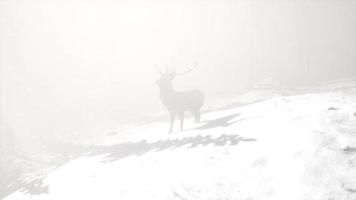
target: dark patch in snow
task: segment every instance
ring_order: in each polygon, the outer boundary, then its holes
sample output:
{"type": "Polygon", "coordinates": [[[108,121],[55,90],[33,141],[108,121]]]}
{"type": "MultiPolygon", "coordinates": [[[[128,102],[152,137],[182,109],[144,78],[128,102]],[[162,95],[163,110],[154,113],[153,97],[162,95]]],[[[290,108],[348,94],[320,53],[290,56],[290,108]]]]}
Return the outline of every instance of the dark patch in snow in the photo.
{"type": "Polygon", "coordinates": [[[356,153],[356,148],[354,147],[347,146],[343,151],[345,152],[343,153],[356,153]]]}
{"type": "Polygon", "coordinates": [[[328,110],[339,110],[339,108],[331,107],[329,107],[328,110]]]}
{"type": "Polygon", "coordinates": [[[346,188],[347,191],[352,193],[356,193],[356,190],[354,190],[356,189],[346,188]]]}

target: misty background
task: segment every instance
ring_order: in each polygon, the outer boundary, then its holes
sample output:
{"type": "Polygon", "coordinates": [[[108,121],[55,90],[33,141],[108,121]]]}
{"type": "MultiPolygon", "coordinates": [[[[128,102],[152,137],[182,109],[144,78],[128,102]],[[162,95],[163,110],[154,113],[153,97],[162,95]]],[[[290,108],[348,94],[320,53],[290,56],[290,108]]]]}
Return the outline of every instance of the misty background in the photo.
{"type": "Polygon", "coordinates": [[[13,145],[17,148],[42,148],[37,145],[49,140],[80,140],[100,134],[104,135],[108,132],[129,123],[154,116],[165,111],[158,97],[158,89],[154,83],[159,77],[155,69],[156,65],[164,70],[167,65],[176,66],[176,71],[184,71],[196,62],[200,64],[191,73],[181,77],[177,77],[173,84],[179,90],[199,88],[204,91],[207,98],[206,108],[216,99],[232,97],[247,91],[257,82],[269,77],[285,86],[295,86],[312,84],[323,81],[356,76],[356,0],[216,0],[178,1],[148,0],[121,1],[107,0],[95,1],[43,0],[21,1],[0,0],[0,59],[1,81],[0,95],[1,99],[1,129],[2,139],[8,145],[13,145]]]}

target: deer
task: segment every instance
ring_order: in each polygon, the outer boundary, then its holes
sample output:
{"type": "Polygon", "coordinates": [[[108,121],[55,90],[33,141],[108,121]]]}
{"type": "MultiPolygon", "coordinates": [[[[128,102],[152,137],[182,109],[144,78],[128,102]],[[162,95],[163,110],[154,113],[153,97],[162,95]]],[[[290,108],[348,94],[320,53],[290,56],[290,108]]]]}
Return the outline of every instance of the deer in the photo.
{"type": "Polygon", "coordinates": [[[165,74],[160,69],[156,67],[156,68],[160,75],[160,78],[156,82],[159,88],[159,96],[162,103],[168,111],[170,116],[170,125],[168,133],[172,133],[175,119],[175,116],[179,115],[180,123],[180,131],[183,131],[184,119],[184,113],[187,111],[191,112],[194,116],[195,120],[195,123],[199,123],[201,116],[200,110],[204,102],[205,97],[202,91],[197,89],[184,91],[177,91],[173,88],[172,83],[175,77],[186,74],[192,71],[197,65],[196,63],[192,68],[184,72],[179,73],[175,72],[174,66],[170,71],[168,65],[165,74]]]}

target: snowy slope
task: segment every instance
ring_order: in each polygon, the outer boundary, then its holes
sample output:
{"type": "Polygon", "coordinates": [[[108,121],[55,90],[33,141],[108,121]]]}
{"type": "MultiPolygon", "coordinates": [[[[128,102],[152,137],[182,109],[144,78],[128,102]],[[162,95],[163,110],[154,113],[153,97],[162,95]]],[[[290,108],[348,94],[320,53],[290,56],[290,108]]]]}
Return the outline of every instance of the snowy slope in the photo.
{"type": "Polygon", "coordinates": [[[258,102],[230,109],[223,109],[204,114],[202,123],[198,125],[191,124],[192,119],[188,118],[185,131],[166,134],[168,126],[167,122],[158,122],[127,129],[111,135],[101,144],[89,150],[82,156],[40,177],[29,178],[28,182],[39,180],[32,188],[24,187],[5,198],[7,200],[33,199],[37,200],[48,199],[54,200],[73,199],[152,199],[156,200],[177,199],[202,199],[267,200],[323,200],[327,199],[348,200],[356,198],[356,118],[356,81],[349,80],[342,83],[329,83],[307,91],[299,90],[288,96],[268,94],[268,99],[262,100],[256,91],[242,97],[244,101],[254,102],[253,96],[259,96],[258,102]]]}

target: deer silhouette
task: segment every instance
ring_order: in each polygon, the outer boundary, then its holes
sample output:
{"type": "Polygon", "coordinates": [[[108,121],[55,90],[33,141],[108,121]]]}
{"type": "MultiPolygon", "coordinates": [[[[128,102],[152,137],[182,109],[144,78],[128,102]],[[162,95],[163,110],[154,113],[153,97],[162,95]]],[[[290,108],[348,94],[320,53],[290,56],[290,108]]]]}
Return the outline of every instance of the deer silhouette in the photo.
{"type": "Polygon", "coordinates": [[[170,122],[169,133],[172,133],[175,116],[178,115],[180,120],[180,129],[182,132],[184,121],[184,112],[187,111],[191,112],[195,118],[195,123],[199,123],[201,114],[200,115],[200,110],[203,104],[204,100],[204,96],[203,92],[199,90],[177,91],[172,87],[172,82],[177,75],[181,75],[186,74],[192,71],[196,66],[196,65],[190,69],[184,72],[180,73],[176,73],[174,66],[170,71],[167,66],[166,72],[164,73],[157,68],[157,70],[161,76],[156,82],[159,88],[159,93],[162,104],[166,107],[170,115],[170,122]]]}

